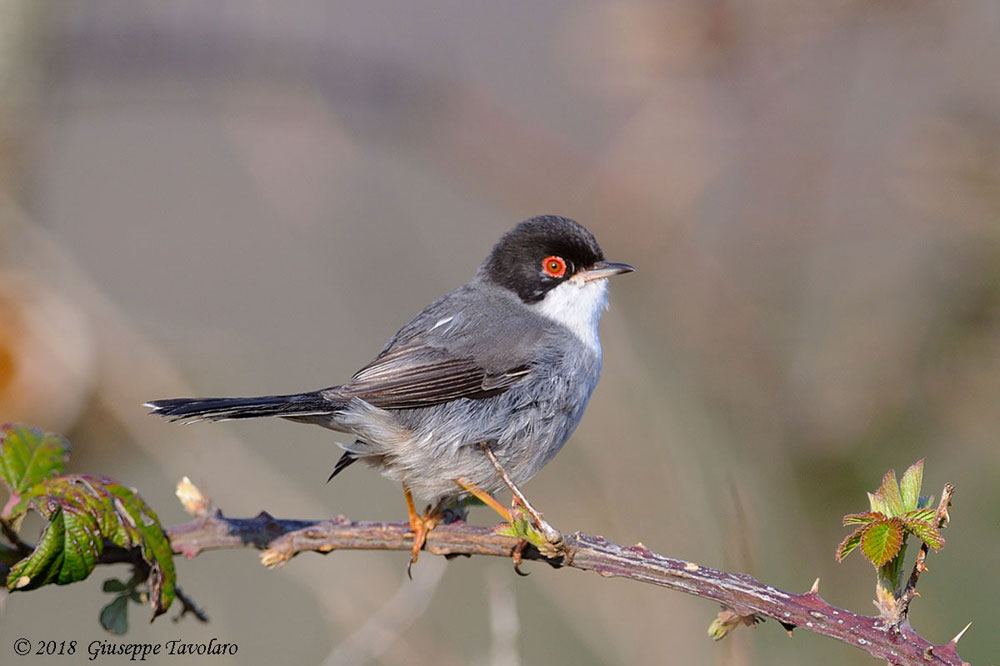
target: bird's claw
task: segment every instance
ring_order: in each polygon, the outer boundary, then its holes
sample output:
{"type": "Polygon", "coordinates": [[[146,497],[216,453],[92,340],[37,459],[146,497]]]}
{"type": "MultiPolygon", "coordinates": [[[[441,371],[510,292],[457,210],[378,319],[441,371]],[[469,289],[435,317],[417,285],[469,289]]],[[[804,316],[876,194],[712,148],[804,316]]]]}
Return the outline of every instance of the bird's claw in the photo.
{"type": "Polygon", "coordinates": [[[412,514],[409,519],[410,528],[413,533],[413,545],[411,551],[411,557],[407,567],[407,572],[408,576],[412,581],[412,567],[418,560],[420,551],[425,544],[428,533],[440,522],[442,515],[439,511],[431,510],[428,506],[428,510],[422,515],[412,514]]]}
{"type": "Polygon", "coordinates": [[[522,553],[527,544],[533,545],[546,558],[555,558],[559,556],[563,543],[562,536],[543,519],[540,526],[533,525],[529,517],[516,502],[511,511],[511,522],[498,525],[495,530],[497,534],[519,538],[523,542],[515,552],[515,564],[520,564],[522,553]]]}
{"type": "Polygon", "coordinates": [[[511,556],[513,562],[513,566],[516,574],[523,577],[530,575],[530,572],[524,572],[519,568],[523,561],[523,552],[529,542],[521,539],[512,551],[511,556]]]}

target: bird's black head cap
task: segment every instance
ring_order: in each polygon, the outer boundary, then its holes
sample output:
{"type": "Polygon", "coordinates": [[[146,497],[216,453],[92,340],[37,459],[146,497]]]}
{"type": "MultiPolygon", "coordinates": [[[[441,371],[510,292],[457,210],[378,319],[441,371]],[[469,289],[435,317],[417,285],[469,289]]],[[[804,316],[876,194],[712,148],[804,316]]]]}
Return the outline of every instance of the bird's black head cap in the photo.
{"type": "Polygon", "coordinates": [[[532,218],[520,223],[499,240],[478,272],[481,278],[512,290],[527,304],[541,301],[549,291],[581,270],[592,266],[603,259],[603,253],[594,236],[580,224],[568,218],[547,215],[532,218]]]}

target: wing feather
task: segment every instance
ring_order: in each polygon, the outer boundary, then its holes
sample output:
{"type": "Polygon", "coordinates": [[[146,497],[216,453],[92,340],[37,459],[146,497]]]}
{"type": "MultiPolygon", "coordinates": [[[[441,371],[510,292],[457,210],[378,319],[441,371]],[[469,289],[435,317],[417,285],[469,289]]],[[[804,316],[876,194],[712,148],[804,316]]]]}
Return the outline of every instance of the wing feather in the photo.
{"type": "Polygon", "coordinates": [[[343,398],[358,397],[375,406],[387,409],[404,409],[430,406],[464,398],[471,399],[482,399],[503,393],[530,372],[530,366],[524,365],[498,370],[488,370],[470,359],[451,357],[442,349],[424,344],[409,344],[391,348],[356,373],[350,382],[330,391],[343,398]]]}

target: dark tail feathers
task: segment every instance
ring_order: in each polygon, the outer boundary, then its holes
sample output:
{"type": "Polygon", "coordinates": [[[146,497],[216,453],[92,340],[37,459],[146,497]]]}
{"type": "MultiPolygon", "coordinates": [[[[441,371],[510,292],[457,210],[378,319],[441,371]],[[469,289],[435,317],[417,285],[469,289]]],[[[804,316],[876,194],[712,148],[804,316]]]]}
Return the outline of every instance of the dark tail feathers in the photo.
{"type": "Polygon", "coordinates": [[[339,405],[322,397],[322,391],[308,393],[272,396],[245,397],[197,398],[180,398],[151,401],[145,404],[154,413],[173,421],[225,420],[276,416],[281,417],[299,417],[332,413],[339,405]]]}
{"type": "Polygon", "coordinates": [[[346,451],[345,451],[339,459],[327,480],[327,484],[336,476],[345,469],[358,460],[356,454],[346,451]]]}

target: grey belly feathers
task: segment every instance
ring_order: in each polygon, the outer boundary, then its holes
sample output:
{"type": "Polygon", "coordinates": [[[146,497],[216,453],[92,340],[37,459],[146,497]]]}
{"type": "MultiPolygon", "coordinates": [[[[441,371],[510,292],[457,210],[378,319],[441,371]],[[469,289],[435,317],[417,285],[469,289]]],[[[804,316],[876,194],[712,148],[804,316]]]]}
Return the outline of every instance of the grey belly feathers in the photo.
{"type": "MultiPolygon", "coordinates": [[[[518,485],[529,480],[559,451],[578,424],[602,370],[600,349],[577,338],[564,326],[513,301],[510,294],[489,285],[472,283],[464,286],[431,305],[393,338],[373,364],[399,346],[426,345],[427,362],[433,361],[437,349],[446,349],[449,356],[468,356],[496,369],[496,382],[503,383],[503,368],[523,368],[504,393],[476,399],[462,398],[424,407],[386,409],[354,395],[351,383],[322,392],[326,399],[347,401],[343,409],[329,414],[294,418],[352,434],[357,440],[340,446],[380,470],[386,477],[405,484],[416,497],[431,501],[465,494],[452,479],[461,478],[492,494],[506,487],[478,445],[488,441],[508,474],[518,485]],[[510,300],[508,316],[490,321],[494,334],[488,337],[489,349],[484,348],[475,309],[464,309],[464,302],[484,297],[484,291],[497,307],[510,300]]],[[[384,383],[386,375],[404,369],[381,369],[374,380],[384,383]]],[[[405,360],[405,368],[421,364],[411,356],[405,360]]],[[[367,378],[364,369],[355,378],[367,378]]]]}

